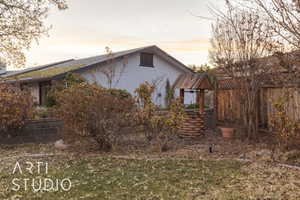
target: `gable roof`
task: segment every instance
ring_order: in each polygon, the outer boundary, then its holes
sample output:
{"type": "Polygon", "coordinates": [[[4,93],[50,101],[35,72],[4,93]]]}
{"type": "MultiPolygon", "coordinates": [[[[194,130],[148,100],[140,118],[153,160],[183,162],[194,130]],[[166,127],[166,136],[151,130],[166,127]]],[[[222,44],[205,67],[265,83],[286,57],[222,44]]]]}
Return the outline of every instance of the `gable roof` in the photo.
{"type": "Polygon", "coordinates": [[[90,69],[92,67],[99,66],[100,64],[104,64],[113,59],[119,59],[136,53],[143,52],[148,52],[157,55],[169,63],[173,66],[176,67],[186,73],[193,73],[193,70],[189,68],[156,46],[149,46],[123,51],[117,52],[109,55],[107,54],[80,59],[72,59],[40,66],[23,70],[18,71],[1,76],[8,81],[14,81],[29,82],[41,80],[48,80],[62,77],[71,72],[78,72],[90,69]]]}
{"type": "Polygon", "coordinates": [[[174,85],[174,88],[187,89],[197,90],[198,89],[212,89],[213,87],[210,82],[208,77],[207,73],[203,72],[204,73],[184,74],[180,75],[176,81],[174,85]]]}

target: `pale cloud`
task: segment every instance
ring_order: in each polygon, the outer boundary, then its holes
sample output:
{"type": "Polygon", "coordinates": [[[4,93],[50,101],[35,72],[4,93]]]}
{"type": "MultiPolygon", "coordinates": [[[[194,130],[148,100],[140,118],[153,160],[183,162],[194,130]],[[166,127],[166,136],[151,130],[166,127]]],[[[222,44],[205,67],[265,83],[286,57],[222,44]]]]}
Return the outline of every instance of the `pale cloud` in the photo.
{"type": "Polygon", "coordinates": [[[210,16],[206,5],[210,3],[220,4],[221,0],[191,0],[187,1],[177,0],[121,0],[91,0],[87,1],[77,0],[69,0],[69,9],[63,12],[53,11],[46,22],[53,25],[53,29],[50,32],[50,37],[45,37],[41,39],[39,45],[33,45],[31,49],[27,52],[27,66],[31,66],[37,64],[44,64],[71,58],[77,58],[102,54],[105,53],[105,47],[109,46],[113,51],[117,51],[151,45],[156,45],[186,64],[199,64],[207,62],[208,50],[210,46],[209,40],[210,36],[210,21],[200,19],[192,15],[191,12],[202,16],[210,16]]]}
{"type": "Polygon", "coordinates": [[[207,39],[196,39],[194,40],[173,41],[163,42],[162,41],[162,45],[167,47],[166,48],[172,51],[191,52],[206,52],[210,47],[210,41],[207,39]]]}
{"type": "MultiPolygon", "coordinates": [[[[176,41],[161,41],[157,40],[147,41],[147,40],[125,37],[123,38],[119,38],[103,40],[74,40],[64,41],[64,45],[72,45],[75,43],[80,46],[91,47],[100,47],[107,46],[114,49],[121,49],[117,47],[119,47],[134,48],[144,46],[152,45],[156,45],[162,48],[175,51],[183,51],[187,52],[192,51],[207,51],[208,48],[210,48],[210,42],[207,38],[207,40],[203,39],[188,40],[176,41]]],[[[56,45],[60,45],[62,43],[57,42],[56,45]]]]}

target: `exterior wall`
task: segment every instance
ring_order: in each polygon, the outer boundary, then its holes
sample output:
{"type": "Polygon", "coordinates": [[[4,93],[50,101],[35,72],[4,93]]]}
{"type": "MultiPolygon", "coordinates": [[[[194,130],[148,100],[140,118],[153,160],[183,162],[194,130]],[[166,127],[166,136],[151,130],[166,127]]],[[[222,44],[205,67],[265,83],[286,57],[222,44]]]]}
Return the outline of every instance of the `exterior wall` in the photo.
{"type": "Polygon", "coordinates": [[[34,98],[34,102],[39,105],[39,83],[37,82],[33,83],[29,84],[31,85],[27,85],[27,86],[29,89],[31,94],[34,98]]]}
{"type": "MultiPolygon", "coordinates": [[[[154,95],[153,99],[156,104],[160,106],[165,107],[166,105],[165,101],[166,93],[166,83],[168,79],[172,86],[180,74],[184,73],[183,71],[171,65],[162,59],[155,55],[153,59],[154,67],[146,67],[140,66],[140,54],[136,53],[120,61],[111,62],[103,66],[100,66],[94,69],[84,72],[81,74],[84,78],[90,82],[95,82],[105,87],[109,87],[123,89],[129,91],[133,96],[136,88],[138,88],[140,84],[144,83],[146,81],[150,83],[156,83],[157,89],[154,95]],[[111,74],[114,73],[115,75],[110,85],[108,82],[108,79],[105,73],[111,74]]],[[[185,98],[185,103],[189,103],[193,101],[192,99],[193,95],[189,93],[186,93],[185,98]]],[[[176,90],[175,92],[178,97],[179,95],[179,91],[176,90]]]]}

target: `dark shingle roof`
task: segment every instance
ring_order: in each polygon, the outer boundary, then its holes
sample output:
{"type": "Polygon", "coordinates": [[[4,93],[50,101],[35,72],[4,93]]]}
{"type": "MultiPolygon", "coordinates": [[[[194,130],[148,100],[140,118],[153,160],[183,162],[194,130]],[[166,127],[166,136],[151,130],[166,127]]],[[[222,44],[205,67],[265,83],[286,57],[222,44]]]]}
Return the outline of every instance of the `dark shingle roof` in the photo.
{"type": "Polygon", "coordinates": [[[123,51],[117,52],[112,54],[108,54],[80,59],[72,59],[50,64],[27,69],[18,71],[14,73],[10,73],[1,77],[3,77],[9,80],[29,81],[33,81],[41,79],[48,79],[63,75],[69,72],[74,72],[85,69],[88,67],[94,66],[97,64],[104,63],[112,59],[116,59],[125,56],[142,51],[148,51],[159,54],[162,57],[169,62],[171,62],[182,70],[186,72],[191,72],[192,70],[172,57],[162,50],[155,46],[149,46],[123,51]]]}

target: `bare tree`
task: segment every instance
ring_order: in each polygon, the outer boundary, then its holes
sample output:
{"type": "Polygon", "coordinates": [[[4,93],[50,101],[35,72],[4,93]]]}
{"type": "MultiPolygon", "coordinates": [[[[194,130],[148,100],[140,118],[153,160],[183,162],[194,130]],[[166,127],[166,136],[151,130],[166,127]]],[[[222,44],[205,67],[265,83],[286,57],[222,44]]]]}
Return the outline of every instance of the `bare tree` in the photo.
{"type": "Polygon", "coordinates": [[[273,76],[273,82],[278,82],[284,87],[290,88],[292,82],[295,90],[299,90],[300,68],[300,50],[299,52],[300,44],[300,0],[232,0],[229,2],[235,2],[235,4],[263,16],[266,19],[265,26],[267,26],[269,32],[272,32],[273,38],[273,45],[279,47],[273,50],[274,56],[277,60],[277,63],[280,67],[277,72],[277,76],[273,76]],[[298,79],[298,85],[296,84],[298,79]]]}
{"type": "Polygon", "coordinates": [[[298,0],[251,0],[247,2],[258,12],[263,13],[268,18],[270,23],[268,24],[271,29],[282,39],[290,45],[291,45],[291,48],[295,48],[299,49],[300,45],[300,1],[298,0]]]}
{"type": "Polygon", "coordinates": [[[282,85],[286,86],[298,79],[300,79],[300,55],[299,51],[300,47],[300,0],[252,0],[248,1],[255,12],[263,14],[268,21],[267,26],[270,31],[274,32],[274,39],[276,40],[273,42],[280,46],[280,51],[273,54],[279,60],[278,64],[283,68],[280,70],[286,74],[283,76],[277,76],[275,81],[280,81],[282,85]]]}
{"type": "Polygon", "coordinates": [[[25,60],[24,50],[29,48],[33,40],[39,41],[37,40],[50,29],[46,27],[43,21],[46,18],[50,8],[53,5],[62,10],[67,8],[65,0],[0,0],[0,58],[4,60],[8,64],[13,64],[16,66],[20,66],[24,64],[25,60]]]}
{"type": "Polygon", "coordinates": [[[105,75],[107,82],[107,84],[109,88],[116,87],[120,80],[122,76],[125,71],[127,64],[127,59],[125,56],[122,60],[122,66],[120,67],[117,66],[118,63],[113,52],[112,51],[109,47],[106,47],[106,52],[109,59],[108,58],[107,65],[108,63],[107,67],[100,68],[100,71],[105,75]]]}
{"type": "Polygon", "coordinates": [[[269,56],[277,48],[274,44],[272,32],[266,24],[261,16],[247,9],[240,9],[227,2],[226,5],[226,12],[215,10],[214,14],[216,15],[217,19],[216,23],[212,27],[213,31],[212,46],[210,53],[211,60],[217,68],[227,75],[237,87],[238,98],[240,102],[242,110],[242,120],[248,139],[254,139],[257,137],[258,129],[258,124],[257,101],[258,93],[263,84],[263,79],[271,72],[272,68],[261,58],[269,56]]]}

